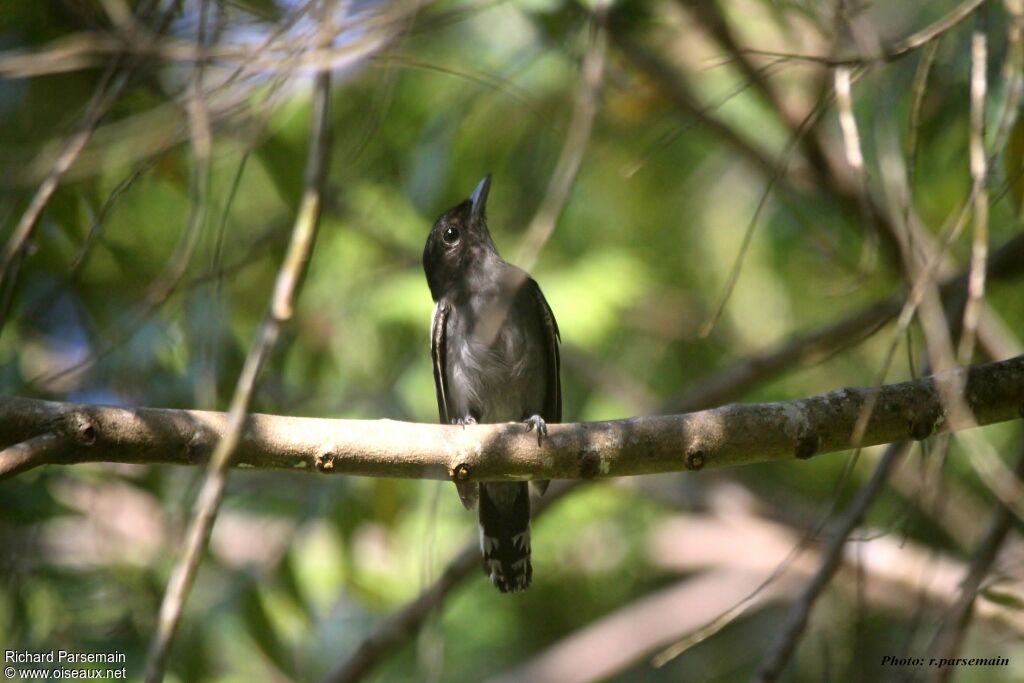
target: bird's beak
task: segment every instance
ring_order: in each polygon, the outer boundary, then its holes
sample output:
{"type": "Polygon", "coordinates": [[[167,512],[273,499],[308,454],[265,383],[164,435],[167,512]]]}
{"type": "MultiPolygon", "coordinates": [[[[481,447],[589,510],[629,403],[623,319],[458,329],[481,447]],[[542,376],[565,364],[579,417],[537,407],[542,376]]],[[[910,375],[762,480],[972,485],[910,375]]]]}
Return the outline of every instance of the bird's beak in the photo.
{"type": "Polygon", "coordinates": [[[491,182],[491,176],[489,173],[479,181],[469,198],[471,205],[471,219],[474,223],[480,220],[484,217],[489,190],[491,182]]]}

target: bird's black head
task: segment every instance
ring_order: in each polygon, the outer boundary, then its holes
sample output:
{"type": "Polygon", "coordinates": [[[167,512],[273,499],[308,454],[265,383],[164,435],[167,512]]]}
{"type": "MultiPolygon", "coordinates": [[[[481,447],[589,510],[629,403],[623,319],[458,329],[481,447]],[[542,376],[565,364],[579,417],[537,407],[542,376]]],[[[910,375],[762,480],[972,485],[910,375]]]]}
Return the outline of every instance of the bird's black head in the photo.
{"type": "Polygon", "coordinates": [[[487,227],[485,213],[491,178],[488,174],[476,186],[469,198],[441,214],[434,224],[427,239],[423,255],[423,266],[433,300],[437,301],[446,294],[454,294],[458,286],[475,267],[485,264],[489,258],[497,258],[497,251],[487,227]]]}

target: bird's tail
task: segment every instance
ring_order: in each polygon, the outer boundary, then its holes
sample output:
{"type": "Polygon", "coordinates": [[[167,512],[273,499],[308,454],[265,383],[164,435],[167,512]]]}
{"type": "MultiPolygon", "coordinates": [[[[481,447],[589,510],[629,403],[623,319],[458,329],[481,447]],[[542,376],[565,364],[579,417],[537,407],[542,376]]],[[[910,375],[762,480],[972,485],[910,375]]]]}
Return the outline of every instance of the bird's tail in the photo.
{"type": "Polygon", "coordinates": [[[479,508],[480,536],[485,571],[490,577],[495,586],[502,592],[522,591],[529,587],[532,577],[530,534],[530,506],[528,485],[524,482],[486,483],[480,485],[479,508]]]}

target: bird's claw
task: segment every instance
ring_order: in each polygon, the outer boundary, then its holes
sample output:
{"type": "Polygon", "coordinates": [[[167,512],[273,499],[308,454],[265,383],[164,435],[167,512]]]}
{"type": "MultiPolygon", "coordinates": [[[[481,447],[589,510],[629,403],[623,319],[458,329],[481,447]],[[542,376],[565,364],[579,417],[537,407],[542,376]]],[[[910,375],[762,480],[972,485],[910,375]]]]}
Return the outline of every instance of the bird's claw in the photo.
{"type": "Polygon", "coordinates": [[[548,432],[545,420],[540,415],[533,415],[525,420],[526,429],[527,433],[536,430],[537,434],[537,439],[538,447],[542,445],[543,438],[547,436],[548,432]]]}
{"type": "Polygon", "coordinates": [[[478,424],[476,419],[472,415],[467,415],[467,416],[456,419],[452,421],[452,424],[458,425],[464,428],[468,425],[474,425],[478,424]]]}

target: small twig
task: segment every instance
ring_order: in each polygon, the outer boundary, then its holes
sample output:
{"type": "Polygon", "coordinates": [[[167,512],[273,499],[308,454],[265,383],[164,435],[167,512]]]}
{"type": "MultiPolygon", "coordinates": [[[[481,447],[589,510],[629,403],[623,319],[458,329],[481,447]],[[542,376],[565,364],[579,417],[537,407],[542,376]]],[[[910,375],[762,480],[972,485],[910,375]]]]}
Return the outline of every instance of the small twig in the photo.
{"type": "MultiPolygon", "coordinates": [[[[1017,119],[1021,94],[1024,86],[1024,44],[1022,44],[1022,31],[1024,31],[1024,3],[1019,0],[1004,2],[1004,7],[1010,16],[1007,25],[1006,54],[1002,70],[1004,89],[1003,97],[990,151],[989,166],[993,165],[1005,151],[1005,145],[1014,124],[1017,119]]],[[[1017,178],[1006,178],[1012,182],[1017,178]]]]}
{"type": "MultiPolygon", "coordinates": [[[[12,264],[23,252],[44,210],[66,174],[79,157],[94,134],[100,121],[107,113],[119,97],[129,81],[135,62],[128,62],[119,56],[105,69],[100,81],[88,103],[77,131],[66,140],[57,158],[39,186],[0,253],[0,286],[4,283],[12,264]]],[[[158,6],[157,0],[150,0],[142,3],[138,14],[145,20],[158,6]]],[[[0,328],[4,321],[0,318],[0,328]]],[[[163,25],[163,19],[158,24],[163,25]]]]}
{"type": "Polygon", "coordinates": [[[118,65],[114,64],[107,69],[87,106],[79,129],[68,139],[48,174],[39,186],[0,253],[0,285],[4,284],[14,262],[24,250],[43,212],[64,176],[79,156],[92,136],[100,120],[119,96],[128,80],[128,72],[118,71],[118,65]]]}
{"type": "Polygon", "coordinates": [[[593,123],[599,108],[601,87],[604,77],[607,37],[604,25],[606,4],[601,1],[596,12],[591,16],[589,46],[582,61],[580,85],[575,107],[566,138],[543,200],[525,233],[517,263],[527,271],[532,269],[541,251],[551,235],[571,193],[591,134],[593,123]]]}
{"type": "Polygon", "coordinates": [[[731,147],[764,177],[769,178],[776,174],[779,166],[771,155],[739,133],[736,129],[700,105],[697,97],[690,87],[660,55],[634,40],[613,23],[608,27],[609,37],[621,53],[640,70],[658,84],[667,100],[684,115],[699,122],[701,128],[731,147]]]}
{"type": "MultiPolygon", "coordinates": [[[[739,66],[741,72],[773,109],[776,115],[787,127],[791,136],[802,148],[806,162],[815,170],[829,171],[829,164],[822,137],[814,133],[813,127],[821,116],[812,112],[813,116],[802,115],[795,107],[788,106],[782,95],[768,78],[788,64],[783,60],[776,60],[767,66],[758,68],[751,59],[751,55],[742,47],[734,35],[726,18],[723,14],[718,2],[703,0],[676,0],[681,3],[686,4],[708,32],[739,66]]],[[[820,109],[825,99],[824,95],[813,98],[818,104],[813,109],[820,109]]]]}
{"type": "Polygon", "coordinates": [[[738,41],[718,2],[705,0],[676,0],[676,4],[686,8],[697,20],[707,34],[717,42],[720,47],[728,52],[730,58],[736,62],[742,75],[769,104],[783,122],[792,129],[796,127],[792,125],[799,115],[789,109],[782,98],[769,81],[767,69],[757,67],[738,41]]]}
{"type": "Polygon", "coordinates": [[[861,487],[846,513],[833,533],[823,554],[824,558],[818,572],[806,586],[798,599],[794,602],[778,637],[761,664],[755,679],[762,683],[770,683],[777,680],[794,651],[807,623],[813,605],[842,563],[844,546],[850,533],[859,525],[867,510],[882,490],[892,469],[900,460],[908,447],[906,443],[896,443],[889,446],[877,465],[870,479],[861,487]]]}
{"type": "Polygon", "coordinates": [[[973,186],[972,195],[974,218],[968,297],[964,311],[963,330],[956,358],[960,364],[968,364],[972,357],[985,291],[985,265],[988,247],[988,194],[986,186],[987,160],[984,143],[987,49],[985,32],[979,28],[972,33],[972,57],[970,95],[970,126],[969,143],[970,171],[973,186]]]}
{"type": "MultiPolygon", "coordinates": [[[[211,304],[217,312],[223,312],[223,284],[226,267],[222,264],[228,220],[250,153],[245,151],[235,172],[231,185],[222,209],[218,227],[215,234],[210,271],[213,284],[213,291],[210,298],[211,304]]],[[[213,329],[209,330],[205,339],[201,342],[200,365],[197,396],[200,407],[211,407],[216,405],[217,390],[216,373],[218,354],[217,338],[221,323],[219,314],[213,317],[213,329]]],[[[186,284],[187,287],[193,286],[197,278],[186,284]]]]}
{"type": "Polygon", "coordinates": [[[951,11],[931,24],[882,50],[876,54],[858,55],[843,57],[795,54],[764,50],[746,50],[750,54],[817,63],[832,67],[867,65],[894,61],[935,40],[954,28],[985,2],[985,0],[966,0],[951,11]]]}
{"type": "MultiPolygon", "coordinates": [[[[916,186],[916,177],[922,109],[928,81],[940,43],[939,41],[931,41],[923,50],[920,62],[915,72],[913,83],[911,88],[912,100],[908,122],[906,149],[906,163],[907,173],[906,184],[908,191],[904,194],[905,200],[903,219],[905,225],[909,224],[913,208],[911,199],[916,186]]],[[[913,250],[913,243],[908,243],[908,248],[913,250]]]]}
{"type": "MultiPolygon", "coordinates": [[[[626,58],[658,85],[668,100],[682,115],[697,119],[704,128],[747,161],[764,179],[767,185],[744,238],[745,244],[749,242],[751,234],[770,192],[778,185],[786,191],[794,192],[810,187],[827,193],[848,210],[864,214],[863,194],[857,191],[856,183],[826,155],[823,143],[816,141],[804,142],[815,123],[827,110],[831,103],[831,97],[823,97],[795,128],[785,150],[778,161],[700,104],[698,99],[681,74],[660,55],[636,43],[613,23],[609,27],[609,36],[626,58]],[[803,145],[816,172],[804,175],[790,166],[790,158],[797,145],[803,145]]],[[[869,225],[876,225],[892,256],[899,253],[899,227],[868,197],[869,225]]],[[[724,294],[702,332],[708,331],[718,317],[741,267],[745,248],[741,247],[729,275],[724,294]]]]}
{"type": "Polygon", "coordinates": [[[851,89],[851,77],[849,67],[842,66],[836,68],[834,72],[834,86],[841,130],[843,135],[844,149],[848,163],[855,174],[860,178],[864,172],[864,159],[862,154],[860,137],[853,109],[851,89]]]}
{"type": "Polygon", "coordinates": [[[861,138],[853,108],[850,67],[840,66],[834,70],[834,87],[836,102],[843,139],[845,156],[853,174],[857,200],[864,228],[865,238],[861,270],[869,271],[877,252],[878,232],[871,204],[869,183],[862,148],[861,138]]]}
{"type": "Polygon", "coordinates": [[[253,339],[235,390],[227,420],[226,429],[210,459],[205,480],[196,502],[194,515],[187,532],[184,549],[171,574],[148,655],[145,680],[149,683],[162,681],[170,645],[197,571],[226,486],[231,461],[241,441],[256,383],[261,367],[275,345],[282,325],[292,317],[294,298],[310,256],[320,215],[330,147],[328,109],[330,90],[330,73],[325,71],[316,76],[313,88],[312,120],[305,175],[305,189],[287,253],[278,274],[269,310],[253,339]]]}
{"type": "MultiPolygon", "coordinates": [[[[790,340],[772,349],[752,355],[716,372],[705,381],[670,398],[666,403],[668,410],[678,412],[713,406],[739,395],[765,377],[781,371],[799,360],[816,360],[826,357],[862,339],[864,335],[873,332],[895,317],[900,317],[899,329],[905,329],[910,321],[910,314],[922,294],[912,292],[906,299],[892,298],[870,305],[835,322],[812,331],[794,335],[790,340]]],[[[1020,273],[1024,266],[1024,235],[1011,240],[994,252],[988,263],[990,281],[1020,273]]],[[[967,271],[945,281],[939,288],[941,298],[947,303],[961,297],[967,288],[967,271]]]]}

